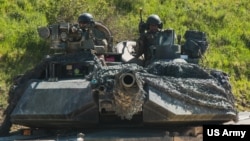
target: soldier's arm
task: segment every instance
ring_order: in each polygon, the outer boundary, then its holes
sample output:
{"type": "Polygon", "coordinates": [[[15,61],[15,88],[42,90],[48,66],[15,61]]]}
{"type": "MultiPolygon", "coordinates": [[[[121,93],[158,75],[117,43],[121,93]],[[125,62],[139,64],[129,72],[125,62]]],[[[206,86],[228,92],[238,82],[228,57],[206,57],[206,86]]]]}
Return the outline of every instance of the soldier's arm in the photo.
{"type": "Polygon", "coordinates": [[[143,37],[141,37],[137,40],[136,49],[136,53],[135,57],[138,58],[144,53],[144,46],[143,37]]]}

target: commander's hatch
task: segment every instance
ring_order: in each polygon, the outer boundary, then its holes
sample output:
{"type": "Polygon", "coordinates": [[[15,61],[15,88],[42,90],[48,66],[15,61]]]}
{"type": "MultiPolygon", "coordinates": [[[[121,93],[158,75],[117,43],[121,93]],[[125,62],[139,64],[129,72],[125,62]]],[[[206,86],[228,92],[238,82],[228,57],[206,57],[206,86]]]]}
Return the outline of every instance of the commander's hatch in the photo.
{"type": "Polygon", "coordinates": [[[169,29],[165,30],[161,32],[158,33],[156,37],[156,42],[157,42],[156,44],[160,46],[164,46],[171,45],[175,44],[175,31],[172,29],[169,29]]]}
{"type": "Polygon", "coordinates": [[[175,34],[174,30],[170,29],[168,29],[158,33],[157,34],[155,38],[155,45],[150,46],[150,50],[153,58],[151,59],[157,59],[155,60],[164,59],[172,59],[179,58],[181,53],[181,46],[177,44],[175,44],[175,34]]]}

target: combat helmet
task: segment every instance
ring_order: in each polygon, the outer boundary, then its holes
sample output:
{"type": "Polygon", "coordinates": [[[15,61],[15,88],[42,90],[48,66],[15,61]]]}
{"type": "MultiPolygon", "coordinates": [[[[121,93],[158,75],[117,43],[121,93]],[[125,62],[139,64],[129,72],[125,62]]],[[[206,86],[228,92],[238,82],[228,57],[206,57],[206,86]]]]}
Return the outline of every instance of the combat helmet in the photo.
{"type": "Polygon", "coordinates": [[[93,16],[89,13],[85,13],[81,14],[78,18],[78,22],[88,23],[92,23],[94,20],[93,21],[93,16]]]}
{"type": "Polygon", "coordinates": [[[159,16],[155,14],[153,14],[148,17],[146,23],[148,28],[150,24],[154,24],[159,26],[157,27],[161,29],[163,26],[162,22],[159,16]]]}

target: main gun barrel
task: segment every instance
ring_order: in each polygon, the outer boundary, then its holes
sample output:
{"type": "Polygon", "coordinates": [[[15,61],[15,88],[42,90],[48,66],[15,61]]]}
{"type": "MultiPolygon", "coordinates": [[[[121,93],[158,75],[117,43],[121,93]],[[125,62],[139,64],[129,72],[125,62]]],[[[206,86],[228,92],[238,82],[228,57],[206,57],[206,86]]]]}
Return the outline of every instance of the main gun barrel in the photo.
{"type": "Polygon", "coordinates": [[[129,88],[135,85],[136,82],[135,77],[132,73],[125,73],[121,75],[120,78],[120,82],[122,85],[123,86],[129,88]]]}

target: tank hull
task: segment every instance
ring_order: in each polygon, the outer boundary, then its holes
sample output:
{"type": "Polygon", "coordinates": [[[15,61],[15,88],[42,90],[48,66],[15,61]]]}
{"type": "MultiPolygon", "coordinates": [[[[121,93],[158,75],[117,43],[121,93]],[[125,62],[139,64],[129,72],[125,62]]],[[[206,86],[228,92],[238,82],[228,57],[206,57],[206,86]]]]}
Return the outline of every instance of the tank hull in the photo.
{"type": "Polygon", "coordinates": [[[36,80],[31,80],[22,97],[14,110],[11,115],[11,119],[13,123],[34,127],[80,127],[83,125],[92,125],[98,123],[99,119],[98,112],[98,108],[94,100],[91,91],[90,84],[87,80],[69,80],[52,82],[36,80]]]}
{"type": "Polygon", "coordinates": [[[233,111],[228,109],[224,109],[209,105],[205,105],[201,106],[189,101],[184,101],[177,97],[173,96],[169,93],[161,91],[149,86],[147,95],[140,111],[134,115],[131,120],[125,119],[121,119],[115,112],[101,113],[98,103],[93,94],[90,82],[84,79],[80,79],[76,80],[62,80],[54,82],[35,80],[31,80],[23,95],[11,115],[11,120],[13,123],[32,127],[67,128],[79,128],[120,127],[147,126],[166,127],[170,125],[202,125],[208,123],[222,123],[230,121],[238,115],[233,111]]]}
{"type": "Polygon", "coordinates": [[[236,117],[236,113],[232,110],[217,108],[216,108],[215,104],[212,108],[211,105],[204,105],[202,106],[192,102],[182,100],[174,97],[168,94],[155,89],[150,87],[149,89],[148,98],[147,102],[144,104],[143,109],[143,119],[145,123],[158,124],[156,123],[163,124],[165,123],[170,124],[186,124],[184,123],[193,124],[199,124],[201,125],[207,123],[221,123],[225,122],[230,121],[236,117]]]}

